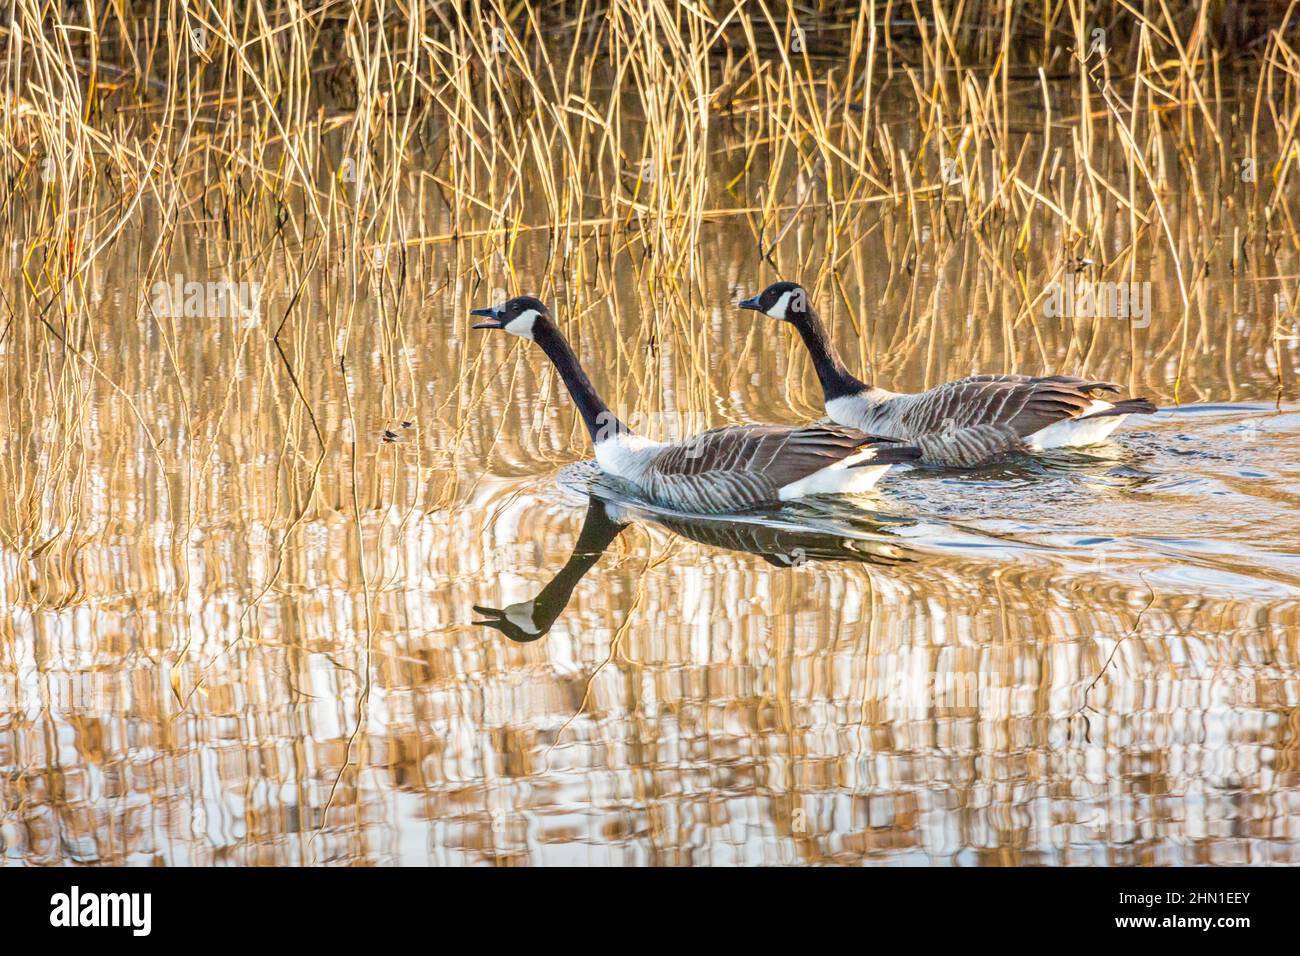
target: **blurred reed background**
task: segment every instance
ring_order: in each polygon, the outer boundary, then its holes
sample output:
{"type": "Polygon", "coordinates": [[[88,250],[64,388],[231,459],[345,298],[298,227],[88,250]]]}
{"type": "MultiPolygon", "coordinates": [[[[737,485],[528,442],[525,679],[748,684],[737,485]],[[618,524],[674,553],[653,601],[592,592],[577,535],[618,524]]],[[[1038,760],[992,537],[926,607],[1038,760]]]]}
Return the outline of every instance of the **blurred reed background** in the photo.
{"type": "MultiPolygon", "coordinates": [[[[866,570],[803,589],[772,570],[641,529],[614,544],[618,602],[599,594],[536,701],[511,698],[544,649],[499,647],[465,622],[493,576],[526,564],[542,583],[567,555],[573,512],[522,481],[586,454],[586,439],[549,368],[506,338],[470,339],[467,309],[526,291],[549,300],[613,405],[662,415],[684,431],[739,420],[797,421],[821,415],[809,364],[785,331],[737,313],[731,303],[780,276],[804,282],[854,363],[890,388],[919,388],[974,371],[1078,372],[1110,378],[1163,403],[1294,401],[1300,333],[1300,4],[1283,2],[536,3],[10,2],[5,15],[0,296],[0,701],[5,856],[29,862],[272,862],[521,859],[531,855],[506,806],[600,791],[633,799],[641,787],[594,758],[563,781],[521,785],[549,765],[557,727],[587,702],[588,679],[638,608],[631,652],[675,706],[717,725],[825,759],[787,765],[772,807],[743,804],[765,834],[786,837],[801,788],[868,773],[842,733],[875,743],[897,704],[830,706],[840,737],[801,737],[833,670],[860,703],[875,653],[910,653],[909,636],[935,629],[976,637],[961,670],[1027,688],[1035,679],[1015,651],[1050,654],[1062,671],[998,710],[1000,758],[1062,741],[1043,715],[1067,712],[1107,658],[1066,638],[1138,628],[1148,588],[1132,579],[1084,602],[1048,568],[988,572],[964,557],[892,582],[866,570]],[[1065,275],[1153,283],[1151,324],[1047,318],[1044,297],[1065,275]],[[248,283],[257,305],[219,314],[159,308],[158,284],[248,283]],[[682,605],[730,606],[776,592],[756,620],[694,632],[682,605]],[[727,584],[663,580],[665,560],[728,564],[727,584]],[[676,670],[728,647],[707,689],[676,670]],[[856,627],[858,601],[913,625],[856,627]],[[990,572],[1007,603],[999,616],[986,607],[990,572]],[[832,644],[797,650],[808,622],[832,644]],[[411,814],[429,823],[418,839],[393,821],[411,814]]],[[[801,837],[769,859],[853,858],[891,847],[944,855],[955,841],[999,862],[1073,857],[1000,804],[974,824],[925,796],[925,774],[970,776],[980,716],[961,712],[953,766],[916,756],[923,719],[902,730],[901,790],[884,830],[823,843],[801,837]]],[[[1293,567],[1275,585],[1224,580],[1186,620],[1190,591],[1154,603],[1141,627],[1221,625],[1202,653],[1210,661],[1245,643],[1290,682],[1253,698],[1270,715],[1228,731],[1280,747],[1295,778],[1293,567]]],[[[687,799],[585,830],[557,810],[555,825],[622,859],[688,860],[688,821],[717,810],[707,791],[686,787],[687,799]]],[[[669,740],[664,726],[619,697],[613,739],[669,740]]],[[[1296,814],[1244,787],[1268,805],[1288,855],[1296,814]]],[[[872,798],[844,796],[855,821],[872,798]]],[[[1278,783],[1257,761],[1240,774],[1278,783]]],[[[1293,487],[1260,493],[1292,503],[1293,487]]]]}

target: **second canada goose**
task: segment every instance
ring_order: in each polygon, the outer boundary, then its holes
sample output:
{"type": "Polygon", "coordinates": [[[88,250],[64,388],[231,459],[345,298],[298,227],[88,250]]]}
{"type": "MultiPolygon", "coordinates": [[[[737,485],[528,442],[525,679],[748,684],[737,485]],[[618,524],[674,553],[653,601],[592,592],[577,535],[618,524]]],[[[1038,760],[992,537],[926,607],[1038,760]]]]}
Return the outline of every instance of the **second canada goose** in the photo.
{"type": "Polygon", "coordinates": [[[564,336],[555,325],[546,306],[536,298],[521,295],[493,308],[474,309],[472,314],[490,319],[472,326],[476,329],[500,329],[537,343],[552,361],[571,395],[593,441],[597,462],[603,471],[631,484],[652,503],[684,512],[719,513],[739,511],[813,495],[861,492],[873,487],[892,463],[917,460],[921,454],[916,448],[876,438],[855,429],[835,425],[799,427],[746,425],[716,428],[679,442],[658,442],[636,435],[612,413],[596,392],[564,336]]]}
{"type": "Polygon", "coordinates": [[[1092,445],[1104,441],[1128,414],[1155,412],[1157,407],[1146,398],[1129,398],[1109,403],[1094,394],[1119,392],[1119,385],[1070,376],[976,375],[912,394],[894,393],[859,380],[847,370],[805,290],[794,282],[779,282],[738,305],[793,324],[807,347],[822,387],[827,415],[837,423],[919,445],[925,463],[969,467],[1008,453],[1092,445]]]}

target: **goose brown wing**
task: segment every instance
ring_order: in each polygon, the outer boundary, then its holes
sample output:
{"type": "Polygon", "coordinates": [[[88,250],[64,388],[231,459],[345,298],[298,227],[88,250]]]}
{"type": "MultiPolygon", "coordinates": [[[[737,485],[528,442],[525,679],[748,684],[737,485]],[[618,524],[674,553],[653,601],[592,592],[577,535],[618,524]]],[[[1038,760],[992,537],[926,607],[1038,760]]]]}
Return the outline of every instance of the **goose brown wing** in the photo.
{"type": "Polygon", "coordinates": [[[1095,399],[1090,393],[1094,391],[1118,391],[1118,386],[1067,376],[1035,378],[1012,375],[979,375],[945,384],[918,395],[903,413],[901,419],[909,434],[924,435],[983,425],[1006,427],[1017,436],[1025,437],[1060,421],[1076,418],[1086,413],[1095,399]]]}
{"type": "Polygon", "coordinates": [[[662,475],[698,475],[720,472],[742,471],[767,475],[780,486],[800,479],[847,457],[875,439],[855,429],[831,425],[792,427],[773,425],[743,425],[721,427],[704,432],[677,445],[658,457],[653,468],[662,475]]]}
{"type": "Polygon", "coordinates": [[[876,439],[852,428],[818,425],[796,428],[773,425],[745,425],[724,427],[706,431],[663,452],[653,463],[648,477],[654,497],[682,510],[701,512],[729,511],[777,501],[780,488],[845,459],[876,439]]]}

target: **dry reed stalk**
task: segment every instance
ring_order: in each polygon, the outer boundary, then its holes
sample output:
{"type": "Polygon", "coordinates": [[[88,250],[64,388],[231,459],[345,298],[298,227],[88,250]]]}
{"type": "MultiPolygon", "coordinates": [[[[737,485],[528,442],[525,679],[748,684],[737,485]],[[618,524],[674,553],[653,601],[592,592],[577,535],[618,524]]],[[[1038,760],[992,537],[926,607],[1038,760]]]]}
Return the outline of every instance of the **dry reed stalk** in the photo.
{"type": "MultiPolygon", "coordinates": [[[[394,446],[367,451],[339,472],[342,426],[355,437],[423,413],[417,472],[446,471],[428,503],[445,508],[465,493],[459,466],[492,447],[471,447],[499,366],[520,382],[544,381],[547,399],[524,433],[545,459],[568,460],[584,443],[572,421],[558,443],[545,423],[568,411],[549,373],[537,379],[533,357],[498,344],[460,355],[430,400],[416,312],[453,301],[455,337],[464,338],[464,304],[496,289],[546,294],[623,402],[714,421],[817,408],[807,375],[785,375],[777,408],[742,407],[731,385],[742,380],[702,317],[718,306],[718,294],[792,274],[818,293],[844,342],[880,377],[946,375],[955,346],[942,342],[942,320],[968,312],[980,319],[960,361],[1041,369],[1106,362],[1103,330],[1041,322],[1045,290],[1087,258],[1089,275],[1133,282],[1168,272],[1182,304],[1176,329],[1126,331],[1129,382],[1161,385],[1159,365],[1208,350],[1206,261],[1221,262],[1239,281],[1266,276],[1286,304],[1254,305],[1273,338],[1295,312],[1298,235],[1294,184],[1300,157],[1300,73],[1294,1],[1234,12],[1202,2],[1100,3],[828,3],[815,13],[779,0],[751,4],[481,3],[461,17],[440,3],[311,8],[214,0],[183,10],[145,1],[70,14],[20,0],[2,34],[7,56],[0,146],[7,193],[3,223],[18,266],[4,286],[4,348],[5,422],[33,437],[38,453],[11,443],[1,456],[0,537],[23,554],[55,554],[64,577],[81,517],[94,403],[121,405],[166,484],[173,556],[184,582],[189,536],[226,450],[219,444],[241,396],[232,379],[214,411],[199,410],[190,374],[207,346],[184,321],[140,311],[162,358],[155,396],[101,346],[114,324],[91,300],[109,262],[137,253],[138,304],[199,236],[215,253],[206,267],[235,278],[260,278],[288,303],[271,336],[244,328],[232,357],[277,394],[274,445],[286,492],[266,517],[288,537],[356,476],[346,500],[386,501],[404,461],[394,446]],[[712,248],[745,222],[753,246],[720,265],[712,248]],[[341,418],[324,409],[358,393],[357,364],[373,361],[366,397],[341,418]],[[630,337],[601,333],[626,312],[644,318],[630,337]],[[164,429],[150,417],[163,405],[174,412],[164,429]]],[[[379,550],[410,527],[417,500],[407,499],[379,550]]],[[[769,354],[756,330],[748,331],[741,361],[769,354]]],[[[783,368],[803,368],[797,348],[783,342],[783,368]]],[[[377,561],[375,582],[393,574],[377,561]]]]}

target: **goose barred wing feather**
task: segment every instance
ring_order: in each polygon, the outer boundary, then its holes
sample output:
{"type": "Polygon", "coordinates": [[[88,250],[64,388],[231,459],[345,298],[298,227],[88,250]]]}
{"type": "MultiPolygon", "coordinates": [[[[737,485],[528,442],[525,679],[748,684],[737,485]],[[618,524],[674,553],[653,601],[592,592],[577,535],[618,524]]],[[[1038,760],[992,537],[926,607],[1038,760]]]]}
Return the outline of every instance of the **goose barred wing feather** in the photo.
{"type": "Polygon", "coordinates": [[[744,425],[711,429],[672,447],[657,457],[646,476],[653,498],[683,511],[714,513],[748,508],[776,500],[782,487],[847,458],[876,439],[854,429],[830,425],[795,428],[773,425],[744,425]]]}
{"type": "Polygon", "coordinates": [[[899,419],[906,434],[920,436],[938,432],[950,432],[973,426],[1002,426],[1022,438],[1058,422],[1084,415],[1095,399],[1090,393],[1097,391],[1118,391],[1118,386],[1067,376],[1035,378],[1013,375],[979,375],[945,384],[900,402],[899,419]]]}
{"type": "Polygon", "coordinates": [[[1004,456],[1027,451],[1026,444],[1010,426],[981,424],[918,436],[915,442],[920,451],[922,460],[930,464],[954,467],[975,467],[1004,456]]]}
{"type": "Polygon", "coordinates": [[[1076,388],[1083,392],[1100,391],[1116,393],[1120,391],[1120,386],[1114,383],[1086,379],[1075,376],[1060,375],[1037,377],[1015,374],[978,374],[960,381],[973,382],[1010,382],[1024,384],[1040,384],[1061,385],[1076,388]]]}

